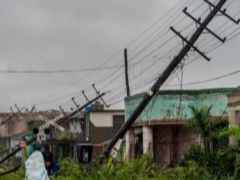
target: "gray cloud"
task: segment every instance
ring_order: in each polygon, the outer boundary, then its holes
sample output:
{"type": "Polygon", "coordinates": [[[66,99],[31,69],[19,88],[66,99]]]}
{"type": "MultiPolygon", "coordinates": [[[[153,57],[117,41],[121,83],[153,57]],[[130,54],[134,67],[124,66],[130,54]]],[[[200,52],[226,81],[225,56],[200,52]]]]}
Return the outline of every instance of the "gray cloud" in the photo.
{"type": "MultiPolygon", "coordinates": [[[[122,48],[167,11],[181,0],[164,1],[150,0],[117,0],[89,0],[85,1],[81,0],[40,0],[36,1],[26,0],[14,1],[16,0],[1,0],[0,5],[0,63],[1,69],[8,70],[30,70],[77,69],[95,67],[99,65],[110,56],[122,48]]],[[[40,100],[64,89],[74,81],[79,80],[76,86],[72,86],[64,93],[69,93],[79,91],[86,87],[87,82],[94,81],[101,73],[99,72],[94,75],[85,77],[86,73],[60,74],[41,75],[37,74],[1,74],[0,80],[1,86],[1,98],[0,111],[6,111],[11,106],[16,103],[24,105],[29,102],[32,104],[36,103],[40,100]]],[[[221,56],[216,56],[220,61],[211,63],[206,68],[206,62],[198,62],[197,64],[186,69],[186,75],[197,72],[198,78],[187,75],[185,81],[192,81],[209,77],[233,70],[232,65],[239,67],[238,55],[235,55],[239,41],[226,50],[226,54],[221,56]],[[230,53],[234,56],[231,60],[228,59],[229,64],[221,59],[228,58],[230,53]],[[201,74],[202,70],[198,67],[205,68],[207,73],[201,74]],[[217,70],[213,74],[213,69],[217,70]]],[[[61,101],[43,105],[41,108],[56,108],[59,103],[65,102],[66,98],[61,101]]],[[[238,82],[226,83],[225,81],[218,86],[236,86],[238,82]]],[[[236,5],[232,10],[238,9],[236,5]]]]}

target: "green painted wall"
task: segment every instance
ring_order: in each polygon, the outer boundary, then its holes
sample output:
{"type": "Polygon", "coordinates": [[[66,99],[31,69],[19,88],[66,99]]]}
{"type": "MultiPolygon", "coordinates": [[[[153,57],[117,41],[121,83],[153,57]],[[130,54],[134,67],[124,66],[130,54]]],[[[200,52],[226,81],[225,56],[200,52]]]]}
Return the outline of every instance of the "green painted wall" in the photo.
{"type": "MultiPolygon", "coordinates": [[[[192,105],[200,107],[213,105],[212,109],[211,114],[215,116],[221,116],[225,110],[227,106],[228,101],[226,95],[235,91],[237,91],[237,88],[219,88],[217,89],[193,90],[185,90],[181,91],[177,90],[161,91],[154,97],[136,121],[137,122],[151,121],[158,120],[176,120],[178,115],[178,119],[188,119],[192,118],[191,109],[190,111],[189,105],[192,105]],[[179,115],[178,112],[179,106],[180,108],[179,115]],[[181,100],[181,106],[180,103],[180,98],[181,100]]],[[[141,101],[144,94],[139,94],[125,99],[125,115],[127,119],[141,101]]]]}

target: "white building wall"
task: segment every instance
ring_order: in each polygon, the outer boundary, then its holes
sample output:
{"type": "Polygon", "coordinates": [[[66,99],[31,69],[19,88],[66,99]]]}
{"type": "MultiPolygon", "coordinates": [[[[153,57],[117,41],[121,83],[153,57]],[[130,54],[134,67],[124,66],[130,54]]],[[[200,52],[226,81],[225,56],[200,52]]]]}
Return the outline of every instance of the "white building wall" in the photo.
{"type": "Polygon", "coordinates": [[[116,115],[122,115],[125,113],[116,113],[110,112],[112,113],[106,112],[91,112],[90,115],[90,120],[94,125],[96,127],[112,127],[113,125],[113,116],[116,115]]]}
{"type": "Polygon", "coordinates": [[[153,132],[152,127],[148,126],[143,126],[143,153],[151,153],[152,155],[153,151],[153,132]]]}

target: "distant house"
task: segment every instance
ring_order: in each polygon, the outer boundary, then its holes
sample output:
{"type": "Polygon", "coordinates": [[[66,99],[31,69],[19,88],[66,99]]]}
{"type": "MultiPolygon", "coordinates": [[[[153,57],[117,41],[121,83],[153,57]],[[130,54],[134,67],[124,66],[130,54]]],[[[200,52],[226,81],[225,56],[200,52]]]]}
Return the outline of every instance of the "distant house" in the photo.
{"type": "Polygon", "coordinates": [[[76,146],[79,144],[89,143],[93,145],[93,158],[98,157],[102,152],[104,146],[115,134],[118,130],[124,123],[124,110],[104,109],[104,106],[98,102],[90,106],[83,111],[72,117],[70,122],[70,123],[59,124],[67,129],[71,130],[67,132],[60,132],[58,129],[54,135],[54,139],[56,139],[54,150],[55,154],[61,156],[72,156],[75,160],[76,156],[76,146]],[[63,145],[67,140],[69,143],[63,146],[63,145]],[[72,133],[74,132],[81,132],[80,134],[72,133]]]}
{"type": "MultiPolygon", "coordinates": [[[[126,139],[126,154],[128,158],[133,158],[142,153],[151,152],[155,161],[156,162],[169,165],[179,163],[185,151],[194,143],[200,143],[200,137],[190,129],[186,128],[184,124],[192,117],[191,111],[188,105],[193,105],[199,107],[208,106],[212,106],[211,115],[216,116],[227,116],[227,112],[228,100],[227,95],[236,91],[236,88],[220,88],[216,89],[192,90],[173,90],[159,91],[141,114],[127,134],[126,139]]],[[[125,115],[127,119],[135,109],[142,99],[144,94],[138,94],[125,99],[125,115]]]]}
{"type": "MultiPolygon", "coordinates": [[[[51,134],[46,136],[46,141],[43,141],[43,144],[49,144],[52,150],[56,157],[71,157],[75,160],[77,160],[77,155],[76,148],[77,144],[84,143],[89,143],[93,144],[93,157],[98,156],[102,151],[104,144],[111,139],[124,122],[124,110],[104,110],[104,106],[97,102],[83,111],[79,112],[73,116],[58,125],[62,126],[65,130],[63,132],[56,128],[52,127],[51,130],[51,134]]],[[[0,113],[0,131],[1,133],[0,140],[4,146],[2,149],[10,149],[15,147],[23,137],[30,139],[34,136],[33,129],[38,127],[43,124],[50,119],[52,119],[62,113],[59,111],[50,110],[52,111],[48,111],[29,113],[22,113],[12,117],[11,119],[7,118],[12,115],[9,113],[0,113]],[[6,119],[10,119],[7,122],[6,119]]],[[[28,146],[28,153],[32,152],[33,148],[32,146],[28,146]]]]}
{"type": "Polygon", "coordinates": [[[37,127],[46,122],[44,121],[50,119],[51,119],[60,114],[60,112],[59,111],[51,110],[50,111],[36,112],[23,112],[18,114],[8,113],[0,113],[0,125],[1,137],[6,137],[16,135],[21,133],[25,133],[33,130],[33,128],[37,127]]]}
{"type": "Polygon", "coordinates": [[[86,111],[86,126],[87,124],[86,133],[86,137],[89,141],[90,142],[95,145],[93,148],[93,157],[97,157],[102,152],[104,145],[111,140],[116,133],[124,123],[125,119],[124,112],[124,110],[109,109],[104,109],[104,105],[97,103],[96,104],[86,111]]]}
{"type": "MultiPolygon", "coordinates": [[[[32,132],[33,128],[37,127],[42,124],[45,123],[44,119],[52,118],[59,114],[57,111],[46,111],[42,112],[23,112],[18,114],[10,113],[0,113],[0,133],[1,131],[0,142],[1,142],[0,147],[3,151],[2,157],[11,151],[18,146],[19,142],[24,139],[29,140],[33,138],[34,136],[32,132]]],[[[33,150],[33,146],[29,145],[28,147],[27,145],[27,155],[31,154],[33,150]]],[[[17,153],[15,157],[16,157],[20,158],[22,154],[21,155],[21,152],[17,153]]],[[[21,164],[21,161],[17,162],[21,164]]]]}
{"type": "MultiPolygon", "coordinates": [[[[23,112],[18,114],[8,113],[0,113],[0,128],[1,136],[0,134],[1,148],[3,150],[7,150],[6,153],[10,151],[16,147],[22,139],[30,140],[34,137],[33,130],[35,128],[45,123],[46,120],[51,119],[60,114],[60,112],[52,110],[48,111],[38,112],[23,112]]],[[[27,155],[31,154],[33,150],[33,145],[29,145],[27,148],[27,155]]],[[[21,153],[18,153],[17,156],[21,158],[21,153]]]]}
{"type": "Polygon", "coordinates": [[[95,143],[104,143],[112,138],[119,129],[124,123],[124,110],[104,110],[102,105],[102,107],[94,109],[91,110],[86,113],[86,120],[89,121],[89,128],[88,137],[90,142],[95,143]]]}

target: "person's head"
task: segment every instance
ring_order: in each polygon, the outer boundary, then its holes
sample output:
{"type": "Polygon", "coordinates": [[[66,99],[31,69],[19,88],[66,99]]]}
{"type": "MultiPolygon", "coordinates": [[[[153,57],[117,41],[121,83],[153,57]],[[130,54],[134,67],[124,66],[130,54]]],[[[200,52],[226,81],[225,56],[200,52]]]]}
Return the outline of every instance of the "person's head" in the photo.
{"type": "Polygon", "coordinates": [[[41,149],[41,145],[40,144],[36,144],[35,149],[35,150],[40,151],[41,149]]]}

